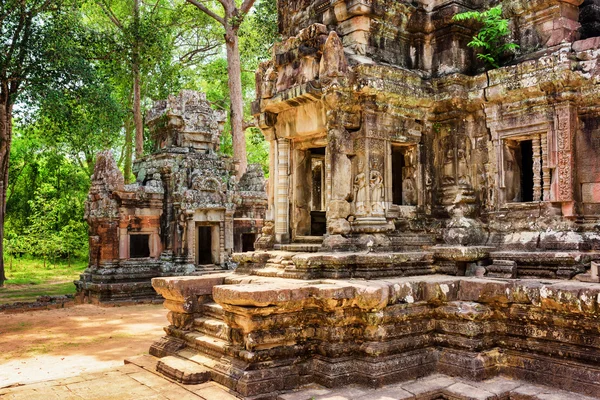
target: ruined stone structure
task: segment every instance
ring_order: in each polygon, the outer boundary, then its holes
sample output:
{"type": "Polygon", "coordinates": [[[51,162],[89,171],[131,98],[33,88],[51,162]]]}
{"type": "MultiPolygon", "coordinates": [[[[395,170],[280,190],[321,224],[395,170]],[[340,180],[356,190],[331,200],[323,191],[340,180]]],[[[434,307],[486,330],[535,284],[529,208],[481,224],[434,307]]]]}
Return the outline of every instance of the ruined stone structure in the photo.
{"type": "Polygon", "coordinates": [[[127,185],[110,152],[99,153],[86,206],[86,215],[90,228],[90,264],[76,284],[80,301],[105,302],[158,299],[150,283],[152,277],[198,274],[229,268],[232,251],[253,250],[253,244],[262,227],[266,207],[265,180],[260,166],[251,165],[239,183],[234,179],[232,160],[218,154],[220,136],[225,119],[225,113],[212,110],[203,93],[183,90],[179,95],[157,103],[148,113],[146,120],[157,149],[151,154],[134,163],[135,183],[127,185]]]}
{"type": "Polygon", "coordinates": [[[478,26],[451,20],[458,11],[485,9],[499,2],[470,0],[358,0],[304,1],[279,0],[279,29],[285,39],[274,46],[273,59],[261,65],[257,73],[257,99],[252,108],[271,147],[267,218],[256,251],[233,255],[239,266],[234,273],[207,277],[154,279],[153,285],[166,299],[170,325],[165,338],[151,347],[151,353],[160,357],[159,370],[177,380],[196,381],[210,377],[246,396],[275,397],[276,393],[313,381],[333,387],[353,382],[378,385],[439,372],[479,380],[503,374],[600,397],[600,305],[597,263],[600,259],[600,42],[596,2],[579,0],[501,1],[520,52],[514,59],[507,56],[502,68],[486,70],[469,43],[478,26]]]}

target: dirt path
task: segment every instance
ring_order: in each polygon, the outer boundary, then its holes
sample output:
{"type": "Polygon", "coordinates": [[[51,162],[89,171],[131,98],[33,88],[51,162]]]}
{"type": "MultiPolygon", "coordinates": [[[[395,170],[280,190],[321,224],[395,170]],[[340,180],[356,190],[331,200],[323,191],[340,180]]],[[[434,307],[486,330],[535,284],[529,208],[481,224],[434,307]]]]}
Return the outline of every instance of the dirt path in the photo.
{"type": "Polygon", "coordinates": [[[123,364],[124,359],[131,356],[146,354],[152,342],[163,335],[163,326],[168,324],[166,317],[167,310],[160,305],[145,305],[105,308],[88,305],[81,305],[70,308],[14,314],[0,314],[0,388],[19,383],[23,384],[78,375],[82,373],[102,370],[123,364]]]}

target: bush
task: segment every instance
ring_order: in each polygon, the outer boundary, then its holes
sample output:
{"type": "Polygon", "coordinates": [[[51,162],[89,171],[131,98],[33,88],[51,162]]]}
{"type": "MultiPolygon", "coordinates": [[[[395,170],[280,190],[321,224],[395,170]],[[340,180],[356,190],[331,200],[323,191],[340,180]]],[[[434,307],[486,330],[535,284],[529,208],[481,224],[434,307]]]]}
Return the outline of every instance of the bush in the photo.
{"type": "Polygon", "coordinates": [[[453,18],[454,21],[460,21],[473,20],[483,24],[478,33],[474,36],[472,41],[468,43],[468,47],[473,47],[483,50],[476,56],[484,61],[491,67],[496,68],[500,67],[500,60],[503,55],[509,52],[513,52],[520,47],[516,44],[511,42],[506,42],[506,38],[510,36],[511,32],[508,27],[508,19],[502,19],[502,5],[500,4],[486,11],[481,12],[477,11],[473,11],[456,14],[453,18]]]}

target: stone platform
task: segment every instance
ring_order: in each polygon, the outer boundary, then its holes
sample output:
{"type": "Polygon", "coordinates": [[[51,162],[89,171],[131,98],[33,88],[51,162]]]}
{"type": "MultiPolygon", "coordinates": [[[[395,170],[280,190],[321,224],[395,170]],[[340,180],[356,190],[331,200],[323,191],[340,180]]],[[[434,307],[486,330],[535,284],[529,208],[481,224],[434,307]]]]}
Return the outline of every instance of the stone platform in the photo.
{"type": "MultiPolygon", "coordinates": [[[[7,400],[88,399],[129,399],[133,397],[146,399],[167,400],[235,400],[240,398],[226,388],[214,382],[189,385],[183,385],[161,376],[156,371],[157,359],[151,356],[141,356],[126,360],[126,365],[101,372],[90,373],[68,378],[0,389],[0,397],[7,400]]],[[[309,385],[295,391],[282,392],[276,396],[276,400],[421,400],[430,399],[477,400],[589,400],[593,398],[540,385],[535,385],[505,377],[499,377],[484,381],[477,382],[436,374],[428,377],[374,389],[357,385],[349,385],[343,388],[331,389],[318,385],[309,385]]]]}
{"type": "MultiPolygon", "coordinates": [[[[600,395],[600,309],[599,304],[600,284],[553,280],[488,279],[437,275],[375,279],[328,279],[306,280],[228,273],[208,276],[153,279],[154,288],[165,297],[170,325],[164,329],[168,335],[152,346],[149,353],[158,357],[169,356],[188,361],[184,369],[193,373],[195,368],[208,371],[211,379],[232,389],[241,395],[259,398],[274,398],[277,393],[314,383],[330,387],[344,387],[350,383],[376,387],[440,373],[475,381],[483,381],[502,375],[590,396],[600,395]]],[[[161,372],[174,379],[185,378],[167,360],[161,372]]]]}

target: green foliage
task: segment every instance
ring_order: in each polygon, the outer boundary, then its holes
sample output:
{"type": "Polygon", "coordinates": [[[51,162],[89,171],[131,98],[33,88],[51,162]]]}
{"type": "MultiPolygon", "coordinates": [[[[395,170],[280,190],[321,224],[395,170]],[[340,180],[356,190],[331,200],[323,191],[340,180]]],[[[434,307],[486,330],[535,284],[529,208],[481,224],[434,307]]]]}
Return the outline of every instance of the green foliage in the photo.
{"type": "Polygon", "coordinates": [[[269,163],[269,145],[268,143],[259,129],[252,127],[246,133],[246,137],[248,156],[248,162],[252,164],[255,163],[261,164],[265,176],[268,176],[269,170],[268,171],[269,163]]]}
{"type": "Polygon", "coordinates": [[[494,68],[499,68],[501,57],[508,52],[513,52],[520,47],[516,44],[511,42],[506,42],[506,38],[510,37],[511,33],[508,26],[509,20],[502,18],[502,5],[500,4],[484,12],[473,11],[456,14],[453,18],[454,21],[463,21],[472,20],[481,23],[482,25],[479,31],[468,44],[468,46],[477,48],[483,51],[477,55],[481,59],[494,68]]]}
{"type": "MultiPolygon", "coordinates": [[[[15,124],[11,152],[4,241],[6,263],[19,267],[21,256],[38,257],[48,266],[86,258],[88,250],[87,224],[82,217],[96,152],[110,147],[123,161],[125,125],[132,117],[132,81],[131,66],[138,49],[141,78],[142,107],[145,111],[156,101],[185,88],[204,91],[216,109],[229,109],[228,79],[222,27],[210,18],[183,3],[166,0],[141,1],[139,19],[132,14],[132,0],[55,0],[54,7],[36,15],[23,64],[28,72],[15,109],[18,119],[15,124]],[[100,5],[112,13],[122,26],[116,26],[100,5]]],[[[276,0],[259,0],[240,26],[240,43],[245,119],[250,121],[250,104],[254,97],[254,73],[259,63],[269,58],[272,44],[278,39],[276,0]]],[[[268,144],[258,129],[250,128],[246,133],[249,163],[262,163],[264,171],[268,172],[268,144]]],[[[10,42],[10,35],[19,22],[16,14],[5,18],[1,33],[4,44],[10,42]]],[[[221,146],[222,154],[232,154],[230,124],[227,120],[221,146]]],[[[0,52],[0,67],[19,72],[16,64],[8,64],[5,52],[0,52]]],[[[9,0],[3,4],[16,9],[30,3],[9,0]]],[[[154,146],[146,139],[145,149],[148,153],[154,146]]],[[[17,271],[8,269],[11,280],[17,271]]]]}
{"type": "Polygon", "coordinates": [[[67,156],[57,153],[41,141],[31,137],[24,137],[18,129],[11,150],[11,162],[9,176],[9,185],[7,197],[7,213],[5,225],[5,255],[11,257],[24,254],[45,258],[53,262],[59,259],[86,258],[88,242],[87,237],[87,224],[83,219],[84,203],[89,185],[89,176],[67,156]]]}

